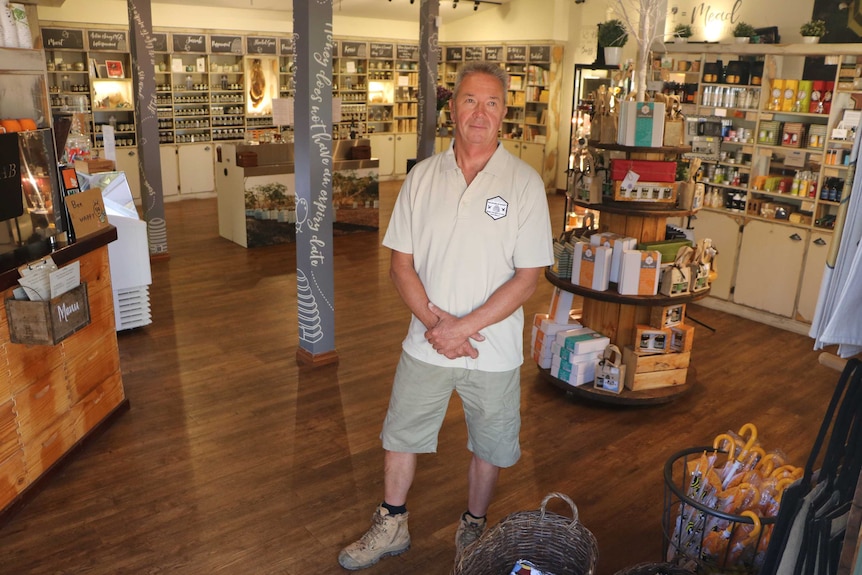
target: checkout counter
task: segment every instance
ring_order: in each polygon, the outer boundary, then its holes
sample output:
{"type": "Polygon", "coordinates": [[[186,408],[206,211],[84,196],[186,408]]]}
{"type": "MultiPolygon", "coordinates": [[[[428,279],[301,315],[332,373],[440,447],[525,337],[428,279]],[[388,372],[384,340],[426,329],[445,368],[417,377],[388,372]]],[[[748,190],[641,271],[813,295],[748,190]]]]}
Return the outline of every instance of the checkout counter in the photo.
{"type": "MultiPolygon", "coordinates": [[[[294,153],[294,143],[235,144],[228,142],[217,147],[215,182],[218,200],[219,235],[244,247],[253,247],[296,242],[296,195],[294,153]]],[[[333,179],[332,183],[333,235],[339,235],[359,231],[373,231],[379,228],[379,198],[378,187],[379,161],[371,157],[370,143],[368,139],[333,140],[333,179]]]]}

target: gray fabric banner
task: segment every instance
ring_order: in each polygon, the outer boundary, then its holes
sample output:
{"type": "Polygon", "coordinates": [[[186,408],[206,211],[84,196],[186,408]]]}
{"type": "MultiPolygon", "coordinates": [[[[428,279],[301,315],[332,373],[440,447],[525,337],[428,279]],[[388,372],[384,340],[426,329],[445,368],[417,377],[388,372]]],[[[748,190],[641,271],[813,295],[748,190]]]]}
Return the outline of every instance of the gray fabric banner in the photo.
{"type": "Polygon", "coordinates": [[[135,83],[135,114],[141,195],[144,219],[147,224],[149,249],[150,255],[166,255],[168,251],[164,204],[161,175],[161,167],[156,100],[155,61],[153,42],[151,5],[149,0],[127,0],[131,46],[132,72],[135,83]]]}
{"type": "Polygon", "coordinates": [[[300,348],[314,356],[334,352],[334,294],[332,237],[333,219],[332,196],[333,163],[332,152],[332,55],[334,47],[332,24],[332,0],[294,0],[294,29],[296,52],[295,133],[296,239],[298,319],[300,348]]]}
{"type": "Polygon", "coordinates": [[[436,89],[439,54],[438,28],[439,4],[438,0],[420,0],[420,42],[419,67],[418,138],[417,161],[427,158],[434,154],[438,115],[436,107],[436,89]]]}

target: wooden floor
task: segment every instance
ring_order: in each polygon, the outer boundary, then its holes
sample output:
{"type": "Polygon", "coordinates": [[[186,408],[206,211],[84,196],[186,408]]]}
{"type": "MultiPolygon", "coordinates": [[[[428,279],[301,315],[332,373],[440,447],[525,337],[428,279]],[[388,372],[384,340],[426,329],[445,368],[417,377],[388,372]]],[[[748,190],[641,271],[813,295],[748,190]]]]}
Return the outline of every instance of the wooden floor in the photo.
{"type": "MultiPolygon", "coordinates": [[[[340,364],[312,370],[297,367],[295,252],[291,246],[245,249],[218,237],[215,200],[195,200],[167,205],[169,260],[153,262],[152,326],[119,334],[123,380],[132,408],[78,452],[0,530],[0,572],[4,575],[154,575],[158,574],[319,575],[343,573],[335,559],[340,548],[363,532],[382,494],[382,454],[378,437],[408,315],[388,280],[388,251],[379,247],[381,233],[360,233],[335,240],[336,342],[340,364]]],[[[609,575],[636,562],[661,560],[664,462],[679,449],[710,443],[715,434],[753,422],[765,446],[782,449],[800,464],[807,455],[838,374],[818,365],[811,339],[692,305],[688,315],[715,328],[715,333],[698,326],[692,360],[697,379],[690,393],[665,406],[621,408],[575,400],[542,379],[531,360],[522,367],[523,460],[503,474],[489,519],[494,522],[514,511],[536,509],[545,494],[558,490],[575,499],[583,523],[595,534],[599,544],[598,575],[609,575]]],[[[374,574],[442,575],[451,571],[456,520],[464,509],[468,459],[460,402],[454,399],[445,422],[437,455],[422,456],[409,502],[412,549],[367,571],[374,574]]],[[[544,279],[525,309],[527,315],[547,311],[551,289],[544,279]]],[[[382,186],[382,222],[386,222],[396,187],[382,186]]],[[[555,229],[562,221],[561,198],[552,197],[552,216],[555,229]]]]}

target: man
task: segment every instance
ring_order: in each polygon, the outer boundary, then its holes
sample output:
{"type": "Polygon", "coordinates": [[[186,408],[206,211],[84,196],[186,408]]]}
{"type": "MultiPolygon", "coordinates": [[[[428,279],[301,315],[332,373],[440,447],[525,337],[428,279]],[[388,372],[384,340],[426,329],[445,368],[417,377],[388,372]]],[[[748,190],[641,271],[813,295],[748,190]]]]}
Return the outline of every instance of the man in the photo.
{"type": "Polygon", "coordinates": [[[388,411],[381,435],[385,452],[384,500],[373,515],[371,529],[340,552],[339,563],[350,571],[369,567],[383,557],[402,553],[410,547],[406,498],[414,476],[418,453],[435,452],[438,434],[453,390],[461,397],[468,429],[468,449],[473,453],[468,473],[469,489],[466,512],[462,516],[456,533],[456,562],[461,550],[480,536],[501,468],[512,466],[519,458],[520,365],[523,361],[523,303],[533,294],[542,268],[553,263],[552,235],[543,181],[533,169],[507,152],[496,138],[506,111],[507,73],[494,63],[475,62],[463,66],[458,75],[450,108],[455,125],[454,143],[448,150],[417,164],[407,176],[397,199],[383,244],[392,250],[390,276],[399,294],[413,314],[395,377],[388,411]]]}

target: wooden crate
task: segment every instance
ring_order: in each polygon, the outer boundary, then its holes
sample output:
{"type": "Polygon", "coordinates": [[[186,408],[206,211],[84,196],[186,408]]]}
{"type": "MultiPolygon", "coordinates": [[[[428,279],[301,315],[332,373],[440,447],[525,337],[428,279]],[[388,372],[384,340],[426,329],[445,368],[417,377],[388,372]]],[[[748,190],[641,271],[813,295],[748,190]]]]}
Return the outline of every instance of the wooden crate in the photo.
{"type": "Polygon", "coordinates": [[[6,299],[6,310],[11,342],[35,345],[54,345],[91,323],[86,282],[57,297],[47,301],[27,301],[6,299]]]}
{"type": "Polygon", "coordinates": [[[626,367],[625,372],[625,388],[635,391],[680,385],[685,384],[690,358],[690,352],[655,354],[637,354],[631,346],[626,346],[623,351],[623,360],[626,367]]]}

